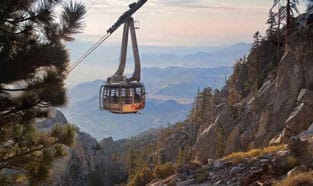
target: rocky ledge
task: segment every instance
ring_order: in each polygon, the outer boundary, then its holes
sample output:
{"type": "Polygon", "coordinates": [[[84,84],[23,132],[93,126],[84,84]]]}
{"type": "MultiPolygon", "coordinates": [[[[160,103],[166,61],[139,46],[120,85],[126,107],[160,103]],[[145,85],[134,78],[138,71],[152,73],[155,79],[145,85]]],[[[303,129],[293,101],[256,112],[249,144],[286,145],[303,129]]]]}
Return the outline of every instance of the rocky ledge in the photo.
{"type": "MultiPolygon", "coordinates": [[[[233,156],[231,155],[222,159],[212,160],[214,159],[209,159],[206,165],[199,165],[191,163],[178,168],[176,174],[164,180],[155,181],[149,184],[151,186],[175,185],[182,186],[188,185],[199,186],[213,185],[226,186],[250,185],[261,186],[268,186],[276,184],[280,185],[280,181],[308,171],[312,170],[313,166],[313,123],[309,129],[290,139],[287,145],[275,146],[268,148],[278,149],[271,152],[261,154],[255,149],[251,151],[233,156]]],[[[313,175],[310,184],[313,185],[313,175]]]]}

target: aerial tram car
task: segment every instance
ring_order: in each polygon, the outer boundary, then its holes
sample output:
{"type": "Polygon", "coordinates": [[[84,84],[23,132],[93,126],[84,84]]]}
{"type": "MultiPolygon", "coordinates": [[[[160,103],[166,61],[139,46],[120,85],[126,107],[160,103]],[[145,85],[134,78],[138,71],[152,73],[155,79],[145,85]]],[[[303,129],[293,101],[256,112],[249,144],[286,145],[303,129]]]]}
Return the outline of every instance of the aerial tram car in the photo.
{"type": "Polygon", "coordinates": [[[145,96],[146,94],[144,84],[140,82],[141,70],[140,59],[136,35],[135,29],[136,29],[132,15],[148,0],[138,0],[138,1],[129,5],[130,9],[120,16],[116,23],[109,29],[107,31],[110,35],[123,24],[124,25],[120,57],[119,65],[118,69],[112,76],[108,78],[105,84],[100,87],[99,96],[99,104],[100,110],[105,110],[114,113],[119,114],[123,114],[136,113],[145,108],[145,96]],[[131,77],[127,78],[124,74],[126,64],[128,39],[130,33],[133,55],[135,64],[134,71],[131,77]]]}

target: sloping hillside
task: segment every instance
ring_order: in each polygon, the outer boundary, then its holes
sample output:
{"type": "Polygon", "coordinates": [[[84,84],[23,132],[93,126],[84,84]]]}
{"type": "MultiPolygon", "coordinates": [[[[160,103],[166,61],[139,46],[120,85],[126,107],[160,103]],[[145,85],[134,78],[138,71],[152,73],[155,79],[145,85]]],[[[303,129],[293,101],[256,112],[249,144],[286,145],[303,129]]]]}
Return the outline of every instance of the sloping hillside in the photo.
{"type": "MultiPolygon", "coordinates": [[[[288,36],[286,32],[276,33],[263,38],[257,34],[249,55],[237,60],[233,73],[228,79],[226,86],[219,90],[214,90],[208,87],[198,93],[188,117],[183,121],[164,128],[150,130],[136,137],[115,141],[111,138],[105,138],[98,143],[93,139],[82,139],[75,150],[77,157],[71,160],[73,170],[89,170],[83,179],[92,178],[84,183],[109,184],[102,180],[101,174],[113,173],[109,176],[115,180],[109,183],[121,184],[127,182],[130,186],[145,185],[155,186],[162,185],[251,185],[312,185],[313,151],[313,59],[313,25],[307,21],[311,15],[305,14],[297,18],[298,24],[288,36]],[[275,34],[280,34],[282,40],[278,40],[275,34]],[[91,153],[98,158],[94,159],[90,158],[91,153]],[[86,168],[80,169],[81,164],[86,168]],[[97,162],[102,166],[96,166],[97,162]]],[[[149,104],[164,105],[160,117],[173,117],[173,112],[169,113],[165,108],[172,110],[179,109],[180,105],[173,101],[162,102],[156,101],[149,104]]],[[[85,102],[76,102],[87,109],[89,104],[96,104],[96,96],[85,102]]],[[[74,183],[81,178],[80,172],[71,172],[74,183]]],[[[90,111],[76,112],[85,117],[95,111],[90,111]]],[[[124,127],[128,130],[133,130],[134,126],[130,128],[124,127]]],[[[159,109],[155,107],[146,110],[159,109]]]]}
{"type": "MultiPolygon", "coordinates": [[[[275,36],[256,40],[248,56],[237,61],[232,75],[223,89],[214,91],[210,88],[205,89],[197,95],[195,102],[189,116],[185,121],[161,130],[157,142],[157,150],[152,150],[148,160],[141,164],[141,168],[136,167],[137,173],[131,177],[130,185],[137,181],[145,179],[152,181],[149,185],[159,185],[170,184],[191,185],[197,183],[204,183],[204,185],[222,185],[281,184],[279,181],[288,174],[288,179],[296,179],[295,175],[307,176],[312,173],[302,173],[312,169],[313,157],[312,135],[313,111],[313,39],[312,24],[307,24],[303,21],[290,35],[282,35],[286,40],[277,41],[275,36]],[[170,168],[160,168],[165,162],[169,162],[176,167],[176,174],[169,177],[170,168]],[[154,172],[149,171],[146,165],[152,166],[154,172]],[[159,170],[167,176],[158,176],[159,170]]],[[[308,184],[312,183],[312,176],[302,182],[308,184]]],[[[304,14],[297,19],[306,19],[309,15],[304,14]]]]}

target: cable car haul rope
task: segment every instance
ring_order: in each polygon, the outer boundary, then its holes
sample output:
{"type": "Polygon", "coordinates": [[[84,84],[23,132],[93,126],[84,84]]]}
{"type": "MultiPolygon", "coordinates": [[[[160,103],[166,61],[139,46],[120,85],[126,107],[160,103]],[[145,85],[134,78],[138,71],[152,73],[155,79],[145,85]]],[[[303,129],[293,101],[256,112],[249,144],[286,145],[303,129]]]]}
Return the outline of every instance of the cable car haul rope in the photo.
{"type": "Polygon", "coordinates": [[[136,113],[141,110],[145,108],[145,90],[144,86],[140,81],[141,71],[140,60],[135,29],[134,22],[132,15],[148,1],[146,0],[138,0],[138,1],[129,5],[129,9],[125,13],[120,16],[116,23],[115,23],[108,29],[106,34],[103,36],[89,49],[75,62],[69,67],[68,73],[72,72],[76,67],[80,64],[98,47],[115,31],[123,24],[124,24],[123,36],[122,41],[120,58],[119,67],[117,71],[112,76],[108,78],[105,84],[100,87],[99,96],[99,104],[100,110],[106,110],[113,113],[124,114],[132,113],[136,113]],[[127,53],[128,39],[130,33],[135,64],[135,68],[133,74],[130,78],[127,78],[123,75],[125,70],[127,53]]]}
{"type": "Polygon", "coordinates": [[[103,36],[90,48],[79,58],[73,63],[67,71],[69,73],[71,72],[80,64],[97,48],[98,47],[107,39],[108,39],[111,34],[109,33],[108,33],[103,36]]]}

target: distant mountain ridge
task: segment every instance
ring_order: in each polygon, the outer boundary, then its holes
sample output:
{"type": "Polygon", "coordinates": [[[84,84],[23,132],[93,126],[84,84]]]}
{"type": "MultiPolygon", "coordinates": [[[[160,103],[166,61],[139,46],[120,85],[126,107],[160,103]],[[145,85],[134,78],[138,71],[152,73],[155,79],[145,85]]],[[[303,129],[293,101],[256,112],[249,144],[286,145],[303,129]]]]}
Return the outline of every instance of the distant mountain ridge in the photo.
{"type": "MultiPolygon", "coordinates": [[[[208,47],[166,47],[144,46],[139,46],[142,68],[151,68],[156,67],[164,69],[173,66],[185,68],[206,68],[229,67],[233,67],[236,60],[242,57],[249,52],[251,44],[245,43],[238,43],[230,46],[208,47]]],[[[80,66],[73,71],[69,77],[68,82],[69,86],[74,86],[80,83],[97,79],[102,79],[105,77],[112,75],[118,66],[120,47],[116,46],[101,45],[98,49],[93,52],[92,55],[88,56],[80,66]]],[[[78,41],[74,44],[69,44],[70,52],[70,57],[73,61],[79,58],[92,44],[92,43],[78,41]]],[[[126,72],[131,73],[133,70],[133,58],[131,54],[127,58],[126,72]]],[[[132,51],[130,47],[128,51],[132,51]]]]}
{"type": "MultiPolygon", "coordinates": [[[[215,89],[220,88],[225,84],[225,80],[232,72],[232,67],[204,68],[194,68],[172,67],[164,68],[154,67],[152,68],[143,68],[142,73],[142,81],[146,86],[146,90],[148,94],[148,97],[154,94],[165,96],[171,96],[173,99],[178,100],[175,98],[183,98],[192,101],[198,90],[208,86],[210,86],[215,89]]],[[[99,88],[106,80],[98,80],[100,79],[89,82],[82,83],[72,88],[69,92],[70,102],[73,103],[78,101],[87,99],[93,96],[97,96],[99,88]]]]}
{"type": "MultiPolygon", "coordinates": [[[[140,56],[143,62],[147,63],[147,65],[157,63],[162,66],[169,66],[192,67],[213,68],[227,66],[232,66],[237,59],[241,58],[248,53],[251,47],[251,44],[245,43],[237,43],[237,44],[225,47],[214,49],[216,50],[201,50],[196,52],[191,50],[189,54],[179,54],[167,53],[167,52],[159,54],[148,54],[144,53],[140,56]]],[[[133,58],[129,58],[130,62],[133,58]]]]}
{"type": "Polygon", "coordinates": [[[104,111],[100,111],[98,107],[99,102],[98,97],[100,86],[106,81],[102,80],[96,80],[79,84],[68,91],[69,103],[67,107],[62,110],[66,115],[71,123],[75,123],[81,130],[91,134],[99,140],[105,137],[113,136],[114,140],[133,136],[150,128],[157,127],[165,127],[178,121],[185,119],[191,108],[191,103],[196,95],[198,90],[210,85],[214,88],[220,88],[225,84],[225,79],[232,71],[232,67],[206,68],[193,68],[173,67],[163,68],[155,67],[153,68],[144,68],[142,71],[142,79],[145,84],[147,93],[147,100],[146,107],[140,115],[129,115],[125,116],[112,114],[104,111]]]}
{"type": "MultiPolygon", "coordinates": [[[[145,67],[167,67],[171,66],[190,67],[202,67],[206,68],[211,67],[232,66],[237,58],[241,58],[244,54],[248,54],[251,47],[251,43],[245,43],[241,42],[229,46],[203,47],[169,47],[147,46],[139,46],[141,60],[145,67]]],[[[115,63],[119,62],[118,61],[120,50],[120,46],[113,46],[101,45],[98,49],[93,52],[93,54],[86,58],[85,62],[92,62],[88,65],[96,65],[103,64],[104,60],[108,64],[115,63]]],[[[89,42],[76,41],[75,44],[70,44],[68,45],[72,59],[77,59],[87,50],[91,47],[93,43],[89,42]]],[[[129,56],[127,60],[131,63],[133,62],[132,56],[129,56]]]]}

